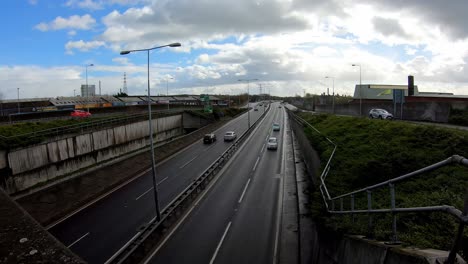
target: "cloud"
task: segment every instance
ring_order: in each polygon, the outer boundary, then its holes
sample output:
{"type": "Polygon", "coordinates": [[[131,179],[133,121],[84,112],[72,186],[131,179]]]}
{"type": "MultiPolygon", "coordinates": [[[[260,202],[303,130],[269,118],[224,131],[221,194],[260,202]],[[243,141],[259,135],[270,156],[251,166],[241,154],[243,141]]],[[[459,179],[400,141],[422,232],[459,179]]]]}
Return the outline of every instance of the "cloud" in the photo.
{"type": "Polygon", "coordinates": [[[390,19],[378,17],[374,17],[372,20],[374,28],[379,32],[384,35],[390,36],[405,37],[403,38],[408,37],[408,35],[396,19],[390,19]]]}
{"type": "Polygon", "coordinates": [[[35,26],[35,28],[43,32],[48,31],[67,29],[88,30],[92,28],[96,24],[96,20],[88,14],[82,16],[76,15],[71,16],[68,18],[64,18],[60,16],[51,22],[47,23],[43,22],[35,26]]]}
{"type": "Polygon", "coordinates": [[[28,0],[29,4],[33,5],[37,5],[38,1],[39,0],[29,0],[29,2],[28,0]]]}
{"type": "Polygon", "coordinates": [[[92,41],[86,42],[82,40],[78,40],[80,41],[68,41],[65,46],[67,53],[72,54],[74,49],[76,49],[80,51],[87,51],[98,48],[104,46],[105,46],[105,42],[101,41],[92,41]]]}
{"type": "Polygon", "coordinates": [[[130,63],[128,58],[124,57],[115,57],[117,58],[113,58],[112,61],[118,63],[122,65],[134,65],[130,63]]]}
{"type": "Polygon", "coordinates": [[[136,45],[136,38],[139,45],[153,45],[157,43],[161,43],[178,41],[183,42],[200,39],[222,39],[228,36],[235,35],[266,34],[277,32],[292,32],[298,30],[305,30],[310,26],[307,19],[303,16],[295,14],[288,2],[278,1],[267,1],[253,2],[248,0],[230,1],[222,1],[208,0],[194,4],[190,1],[155,1],[153,4],[138,8],[130,8],[121,13],[115,10],[102,19],[106,29],[101,37],[106,41],[125,43],[132,47],[136,45]]]}

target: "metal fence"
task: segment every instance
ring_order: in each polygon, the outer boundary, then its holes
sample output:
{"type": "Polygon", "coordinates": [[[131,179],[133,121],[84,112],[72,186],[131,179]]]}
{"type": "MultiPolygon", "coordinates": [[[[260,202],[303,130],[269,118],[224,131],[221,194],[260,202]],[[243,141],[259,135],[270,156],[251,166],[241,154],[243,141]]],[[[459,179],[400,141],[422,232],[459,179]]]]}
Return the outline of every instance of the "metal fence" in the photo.
{"type": "Polygon", "coordinates": [[[331,197],[325,183],[326,178],[330,170],[331,165],[337,146],[334,142],[325,136],[313,126],[305,120],[291,112],[290,113],[294,120],[304,126],[312,129],[317,133],[322,134],[334,149],[320,175],[320,184],[319,188],[327,211],[333,215],[351,215],[353,223],[355,214],[367,214],[368,218],[368,237],[372,238],[374,229],[373,214],[392,214],[392,234],[391,241],[387,244],[399,244],[397,233],[397,219],[396,214],[401,213],[442,212],[451,215],[459,221],[459,227],[451,250],[446,263],[454,263],[459,246],[462,238],[464,227],[468,222],[468,196],[465,197],[463,212],[451,205],[440,205],[420,207],[410,207],[402,208],[396,207],[396,203],[395,184],[408,180],[416,176],[439,169],[439,168],[455,164],[459,164],[468,168],[468,159],[458,155],[454,155],[446,159],[428,166],[401,176],[373,185],[338,196],[331,197]],[[382,188],[389,188],[390,203],[388,208],[378,209],[373,209],[372,192],[382,188]],[[355,208],[355,197],[360,194],[365,194],[367,197],[367,208],[363,209],[355,208]]]}
{"type": "MultiPolygon", "coordinates": [[[[117,117],[107,118],[102,120],[98,120],[76,124],[75,125],[63,126],[48,129],[9,136],[4,136],[0,135],[0,139],[5,141],[12,140],[20,138],[26,138],[30,140],[61,136],[64,135],[74,133],[82,133],[96,129],[106,127],[114,126],[116,125],[132,123],[138,120],[146,120],[148,117],[148,113],[141,113],[137,114],[134,114],[117,117]]],[[[184,110],[176,112],[177,111],[158,111],[154,113],[157,117],[166,116],[177,115],[184,111],[184,110]]]]}
{"type": "Polygon", "coordinates": [[[155,245],[162,239],[167,231],[190,206],[195,199],[202,193],[216,175],[223,167],[239,148],[245,140],[270,109],[268,106],[268,110],[245,132],[216,160],[191,184],[183,191],[165,208],[161,214],[161,221],[154,219],[141,231],[134,237],[120,250],[105,263],[139,263],[153,250],[155,245]]]}

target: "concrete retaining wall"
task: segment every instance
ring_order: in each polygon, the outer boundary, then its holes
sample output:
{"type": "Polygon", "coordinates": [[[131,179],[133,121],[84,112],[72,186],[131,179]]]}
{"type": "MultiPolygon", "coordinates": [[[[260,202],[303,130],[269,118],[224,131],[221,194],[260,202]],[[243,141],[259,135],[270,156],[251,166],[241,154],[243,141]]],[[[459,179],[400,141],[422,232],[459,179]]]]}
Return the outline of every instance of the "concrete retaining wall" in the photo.
{"type": "MultiPolygon", "coordinates": [[[[8,153],[5,151],[0,151],[0,169],[6,167],[11,172],[11,176],[6,179],[5,184],[5,190],[10,194],[12,194],[32,188],[42,183],[53,181],[67,175],[136,150],[140,149],[148,145],[148,138],[149,132],[147,120],[134,123],[87,133],[45,143],[21,149],[13,150],[8,153]]],[[[155,135],[155,142],[164,141],[183,134],[182,119],[182,114],[172,116],[157,118],[152,120],[153,128],[155,135]]]]}

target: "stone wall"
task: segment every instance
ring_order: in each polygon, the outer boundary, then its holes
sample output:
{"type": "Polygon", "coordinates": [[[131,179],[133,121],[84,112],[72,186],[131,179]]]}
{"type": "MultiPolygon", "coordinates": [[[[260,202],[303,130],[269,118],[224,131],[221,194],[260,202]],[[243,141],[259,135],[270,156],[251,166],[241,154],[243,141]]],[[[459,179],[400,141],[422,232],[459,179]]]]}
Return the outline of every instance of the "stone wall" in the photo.
{"type": "MultiPolygon", "coordinates": [[[[134,123],[73,136],[7,152],[0,151],[0,166],[8,167],[11,175],[7,177],[4,183],[6,192],[12,194],[32,188],[37,185],[56,180],[65,176],[142,148],[148,145],[148,138],[149,132],[147,120],[134,123]]],[[[182,119],[182,114],[152,119],[153,129],[155,133],[155,142],[161,142],[183,134],[182,119]]]]}

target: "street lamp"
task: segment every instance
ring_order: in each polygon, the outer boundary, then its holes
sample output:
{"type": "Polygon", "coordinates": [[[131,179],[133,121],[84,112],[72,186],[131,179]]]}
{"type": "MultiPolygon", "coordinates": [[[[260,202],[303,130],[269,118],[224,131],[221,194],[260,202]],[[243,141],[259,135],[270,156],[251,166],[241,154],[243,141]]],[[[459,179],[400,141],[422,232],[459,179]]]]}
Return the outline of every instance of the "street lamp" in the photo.
{"type": "Polygon", "coordinates": [[[86,98],[87,104],[87,111],[89,114],[89,93],[88,80],[88,76],[87,71],[88,73],[88,67],[93,66],[95,65],[93,64],[87,64],[86,66],[85,64],[86,72],[86,92],[87,100],[86,98]]]}
{"type": "Polygon", "coordinates": [[[167,98],[168,102],[167,103],[167,109],[169,112],[170,106],[170,100],[168,94],[168,80],[171,79],[175,79],[172,77],[168,78],[166,78],[166,82],[167,98]]]}
{"type": "Polygon", "coordinates": [[[248,128],[250,128],[250,111],[249,106],[250,108],[249,90],[249,85],[250,81],[256,81],[259,79],[240,79],[237,81],[246,81],[248,85],[247,86],[247,94],[248,98],[247,96],[248,110],[248,128]]]}
{"type": "Polygon", "coordinates": [[[359,64],[352,64],[352,66],[359,67],[360,77],[359,94],[359,102],[360,108],[359,115],[362,116],[362,96],[361,92],[362,88],[361,69],[361,65],[359,64]]]}
{"type": "Polygon", "coordinates": [[[332,112],[334,115],[335,111],[335,107],[334,98],[335,97],[334,92],[334,77],[327,76],[324,78],[331,79],[332,79],[332,112]]]}
{"type": "Polygon", "coordinates": [[[182,45],[179,43],[171,43],[171,44],[160,46],[155,47],[146,49],[130,50],[121,51],[119,55],[126,55],[132,52],[147,51],[147,73],[148,99],[149,133],[151,153],[152,178],[154,196],[155,202],[156,216],[157,221],[160,221],[161,217],[158,196],[156,181],[156,174],[154,158],[154,153],[153,130],[152,126],[151,105],[150,91],[149,62],[149,55],[151,50],[167,47],[179,47],[182,45]]]}
{"type": "Polygon", "coordinates": [[[20,100],[19,96],[19,92],[20,88],[17,88],[17,96],[18,100],[17,104],[18,109],[18,113],[20,113],[20,103],[19,99],[20,100]]]}

